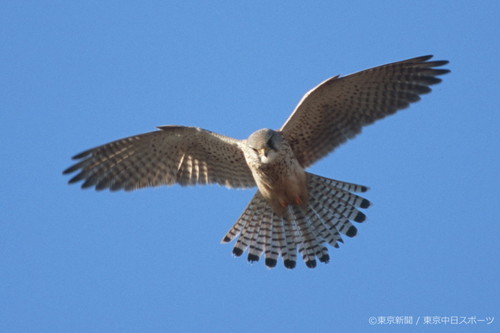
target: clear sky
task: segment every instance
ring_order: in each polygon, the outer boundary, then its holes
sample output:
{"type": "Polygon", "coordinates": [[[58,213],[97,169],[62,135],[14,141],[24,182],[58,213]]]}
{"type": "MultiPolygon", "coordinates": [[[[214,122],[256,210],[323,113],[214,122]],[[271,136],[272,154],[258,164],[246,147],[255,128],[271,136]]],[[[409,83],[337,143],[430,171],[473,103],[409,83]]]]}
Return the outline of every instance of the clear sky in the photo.
{"type": "Polygon", "coordinates": [[[499,215],[500,157],[499,141],[500,6],[498,1],[226,1],[4,1],[0,3],[0,111],[1,115],[0,260],[0,332],[385,332],[390,324],[369,324],[370,319],[409,316],[414,324],[396,324],[398,330],[433,331],[500,331],[499,215]],[[273,270],[231,255],[232,246],[218,243],[238,217],[256,190],[230,190],[220,186],[190,187],[171,186],[125,193],[96,192],[69,185],[60,172],[71,164],[70,157],[87,148],[170,124],[197,126],[241,139],[260,128],[279,128],[305,92],[328,77],[431,53],[438,60],[450,60],[450,73],[421,102],[366,129],[361,134],[309,169],[316,174],[370,186],[366,197],[373,202],[356,238],[346,240],[341,249],[330,249],[331,263],[310,270],[300,261],[295,270],[286,270],[281,263],[273,270]],[[486,319],[494,317],[494,322],[423,325],[426,316],[486,319]]]}

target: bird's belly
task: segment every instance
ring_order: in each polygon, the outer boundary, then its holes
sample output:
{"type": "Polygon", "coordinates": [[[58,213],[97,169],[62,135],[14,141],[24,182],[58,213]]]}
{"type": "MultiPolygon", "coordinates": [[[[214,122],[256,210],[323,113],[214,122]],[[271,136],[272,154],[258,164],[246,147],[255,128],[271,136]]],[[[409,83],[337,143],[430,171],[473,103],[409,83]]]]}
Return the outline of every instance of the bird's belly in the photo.
{"type": "Polygon", "coordinates": [[[256,176],[257,184],[260,191],[264,198],[266,198],[271,205],[274,211],[279,214],[283,214],[283,213],[289,205],[295,205],[302,206],[307,204],[307,177],[302,167],[297,162],[295,166],[292,162],[292,167],[279,168],[275,166],[272,172],[266,172],[265,168],[260,170],[256,176]],[[283,172],[276,172],[276,170],[280,170],[283,172]]]}

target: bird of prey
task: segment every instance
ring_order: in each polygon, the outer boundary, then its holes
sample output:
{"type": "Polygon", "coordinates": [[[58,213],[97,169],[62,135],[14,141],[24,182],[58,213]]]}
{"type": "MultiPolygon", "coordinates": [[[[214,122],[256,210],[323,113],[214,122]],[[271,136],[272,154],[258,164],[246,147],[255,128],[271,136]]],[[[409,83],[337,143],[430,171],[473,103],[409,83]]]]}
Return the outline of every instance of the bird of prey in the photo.
{"type": "Polygon", "coordinates": [[[420,95],[431,92],[430,86],[441,82],[440,76],[450,71],[438,68],[449,62],[430,60],[433,56],[422,56],[373,68],[342,77],[337,75],[326,80],[305,94],[289,118],[279,130],[259,129],[244,140],[238,140],[195,127],[173,126],[160,126],[159,130],[118,140],[85,151],[72,158],[79,161],[64,171],[64,174],[78,172],[68,183],[83,181],[82,188],[94,187],[98,190],[133,190],[150,186],[178,184],[183,185],[210,184],[214,183],[233,188],[248,188],[257,186],[257,191],[242,214],[222,239],[223,244],[237,238],[232,254],[240,256],[248,249],[248,261],[255,262],[264,254],[266,267],[274,268],[281,256],[285,267],[291,269],[296,266],[298,251],[308,268],[316,268],[316,258],[325,264],[330,260],[326,243],[338,249],[342,234],[351,238],[358,233],[352,222],[363,222],[366,216],[359,210],[370,207],[370,202],[355,193],[367,191],[368,187],[322,177],[305,171],[305,169],[360,132],[363,127],[407,107],[420,99],[420,95]]]}

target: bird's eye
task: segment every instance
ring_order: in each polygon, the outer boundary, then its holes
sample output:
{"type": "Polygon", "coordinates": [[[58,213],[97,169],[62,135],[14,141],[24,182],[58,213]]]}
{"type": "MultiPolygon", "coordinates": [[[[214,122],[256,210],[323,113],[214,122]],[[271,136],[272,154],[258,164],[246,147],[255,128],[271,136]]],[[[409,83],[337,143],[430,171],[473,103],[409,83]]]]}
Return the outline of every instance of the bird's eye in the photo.
{"type": "Polygon", "coordinates": [[[272,138],[271,138],[267,141],[267,145],[270,149],[275,150],[276,150],[274,145],[272,141],[272,138]]]}
{"type": "Polygon", "coordinates": [[[258,153],[258,149],[254,148],[251,149],[256,153],[258,153]]]}

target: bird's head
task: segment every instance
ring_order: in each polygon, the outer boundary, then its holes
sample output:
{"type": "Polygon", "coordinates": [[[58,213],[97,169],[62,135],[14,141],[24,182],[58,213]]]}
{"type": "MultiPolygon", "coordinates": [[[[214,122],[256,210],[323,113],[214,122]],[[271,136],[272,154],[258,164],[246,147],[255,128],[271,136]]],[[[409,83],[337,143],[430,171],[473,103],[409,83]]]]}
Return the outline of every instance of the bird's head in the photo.
{"type": "Polygon", "coordinates": [[[275,131],[270,129],[261,129],[256,131],[249,136],[247,140],[247,146],[251,149],[251,153],[262,163],[266,164],[274,161],[278,155],[278,152],[282,144],[283,140],[281,133],[275,131]]]}

